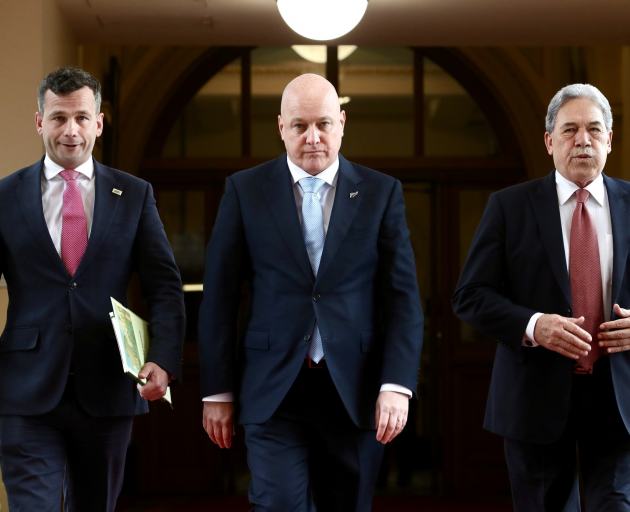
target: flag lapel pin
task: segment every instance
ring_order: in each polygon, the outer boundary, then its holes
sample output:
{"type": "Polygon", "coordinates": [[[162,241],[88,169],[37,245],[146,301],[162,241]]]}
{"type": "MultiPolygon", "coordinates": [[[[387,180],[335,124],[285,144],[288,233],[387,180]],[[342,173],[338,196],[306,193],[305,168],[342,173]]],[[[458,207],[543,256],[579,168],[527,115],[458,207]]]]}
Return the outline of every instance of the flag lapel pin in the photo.
{"type": "Polygon", "coordinates": [[[112,190],[112,194],[113,193],[120,196],[122,195],[122,190],[120,190],[115,188],[112,190]]]}

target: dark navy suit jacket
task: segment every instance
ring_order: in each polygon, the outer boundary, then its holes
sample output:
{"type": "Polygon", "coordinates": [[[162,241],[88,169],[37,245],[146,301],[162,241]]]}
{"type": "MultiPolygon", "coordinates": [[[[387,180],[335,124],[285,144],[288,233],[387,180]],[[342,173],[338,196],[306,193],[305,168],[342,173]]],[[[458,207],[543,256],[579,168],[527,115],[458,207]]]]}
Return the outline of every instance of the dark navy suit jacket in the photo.
{"type": "Polygon", "coordinates": [[[34,415],[46,413],[56,406],[63,393],[72,360],[77,397],[83,408],[91,415],[97,417],[134,415],[148,411],[147,402],[140,398],[134,381],[123,372],[119,353],[109,315],[112,309],[110,295],[125,305],[128,285],[133,272],[137,272],[148,308],[152,337],[148,359],[179,378],[184,325],[183,295],[179,273],[157,212],[151,186],[142,180],[94,161],[95,181],[95,200],[93,222],[87,249],[74,276],[70,277],[51,239],[43,213],[41,186],[43,160],[0,180],[0,271],[6,279],[9,297],[6,327],[0,339],[0,415],[34,415]],[[121,190],[123,195],[111,193],[114,188],[121,190]]]}
{"type": "MultiPolygon", "coordinates": [[[[537,443],[551,443],[559,438],[567,424],[574,362],[554,352],[540,347],[530,348],[521,346],[527,324],[534,312],[552,313],[567,317],[573,316],[569,277],[567,271],[554,171],[547,177],[511,187],[492,195],[474,238],[452,302],[456,314],[465,322],[498,340],[496,355],[484,426],[488,430],[511,439],[537,443]]],[[[613,236],[612,304],[618,303],[622,307],[630,307],[630,183],[603,175],[609,201],[613,236]]],[[[630,427],[630,353],[620,353],[609,356],[617,402],[626,427],[630,427]]],[[[616,319],[613,311],[610,319],[616,319]]]]}
{"type": "Polygon", "coordinates": [[[363,429],[374,427],[375,404],[381,383],[396,383],[415,391],[423,333],[423,318],[417,285],[414,259],[404,215],[404,204],[400,182],[388,176],[350,162],[341,156],[335,199],[317,278],[313,275],[304,243],[286,155],[228,178],[213,233],[207,251],[203,301],[199,320],[202,379],[201,394],[205,396],[235,391],[240,423],[262,423],[272,415],[290,388],[305,359],[316,319],[322,336],[324,351],[331,376],[352,420],[363,429]],[[236,341],[237,311],[244,279],[249,283],[250,297],[245,331],[239,347],[236,341]]]}

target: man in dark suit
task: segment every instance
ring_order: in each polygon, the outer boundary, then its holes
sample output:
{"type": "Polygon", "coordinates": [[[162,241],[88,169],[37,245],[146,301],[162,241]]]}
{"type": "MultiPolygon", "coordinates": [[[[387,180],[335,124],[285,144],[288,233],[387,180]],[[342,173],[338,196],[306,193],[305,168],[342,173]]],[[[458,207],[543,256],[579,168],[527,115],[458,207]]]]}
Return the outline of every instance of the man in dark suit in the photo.
{"type": "Polygon", "coordinates": [[[130,438],[133,415],[149,412],[146,399],[155,400],[163,396],[170,379],[179,377],[184,324],[183,296],[179,273],[157,212],[150,184],[93,160],[92,148],[103,127],[100,85],[89,73],[68,67],[49,74],[39,87],[39,109],[36,119],[38,133],[42,135],[47,154],[42,160],[0,180],[0,271],[6,279],[9,297],[6,327],[0,339],[0,463],[11,512],[58,511],[62,493],[66,512],[113,511],[122,483],[126,450],[130,438]],[[152,338],[147,362],[141,373],[149,382],[137,390],[134,381],[122,371],[120,356],[108,312],[112,309],[110,296],[126,305],[127,286],[133,273],[137,271],[148,310],[152,338]]]}
{"type": "Polygon", "coordinates": [[[498,343],[484,427],[503,437],[516,511],[580,511],[580,497],[577,467],[581,469],[585,507],[589,511],[630,511],[630,403],[627,399],[630,384],[630,311],[619,306],[630,306],[630,226],[629,219],[630,183],[610,178],[602,173],[612,142],[612,116],[610,105],[600,91],[590,85],[574,84],[561,89],[550,103],[547,115],[545,141],[549,154],[553,156],[555,170],[545,178],[514,186],[492,195],[476,233],[453,300],[454,312],[463,320],[496,339],[498,343]]]}
{"type": "Polygon", "coordinates": [[[305,510],[313,501],[319,511],[369,511],[384,445],[401,432],[407,420],[408,402],[416,387],[423,330],[423,320],[400,182],[377,172],[349,162],[338,153],[346,120],[333,85],[318,75],[302,75],[290,83],[283,94],[279,127],[287,155],[229,177],[207,253],[203,301],[200,313],[200,347],[205,428],[214,443],[229,448],[235,417],[244,425],[252,480],[249,495],[255,511],[305,510]],[[241,346],[236,344],[236,319],[242,281],[249,284],[249,304],[241,346]]]}

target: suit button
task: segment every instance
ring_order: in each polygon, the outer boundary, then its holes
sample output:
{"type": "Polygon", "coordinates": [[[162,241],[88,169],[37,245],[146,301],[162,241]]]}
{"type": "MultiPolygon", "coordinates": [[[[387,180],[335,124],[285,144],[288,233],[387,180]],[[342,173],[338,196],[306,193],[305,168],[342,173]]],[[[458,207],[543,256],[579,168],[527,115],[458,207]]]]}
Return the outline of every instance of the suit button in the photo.
{"type": "Polygon", "coordinates": [[[313,296],[313,301],[317,302],[320,298],[321,300],[321,295],[319,294],[317,294],[313,296]]]}
{"type": "Polygon", "coordinates": [[[305,340],[303,341],[309,341],[311,339],[311,335],[305,335],[303,339],[305,340]]]}
{"type": "Polygon", "coordinates": [[[70,325],[66,325],[65,329],[66,329],[67,332],[72,332],[72,326],[70,325]]]}
{"type": "Polygon", "coordinates": [[[74,290],[78,287],[77,286],[76,282],[72,282],[70,285],[70,289],[73,290],[74,290]]]}

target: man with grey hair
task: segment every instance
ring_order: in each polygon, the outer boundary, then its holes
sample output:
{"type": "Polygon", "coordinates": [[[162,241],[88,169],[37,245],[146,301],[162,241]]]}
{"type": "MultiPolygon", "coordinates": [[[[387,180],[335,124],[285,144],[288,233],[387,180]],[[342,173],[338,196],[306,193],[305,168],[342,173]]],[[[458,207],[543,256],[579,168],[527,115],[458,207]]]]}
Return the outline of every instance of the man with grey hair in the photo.
{"type": "Polygon", "coordinates": [[[630,263],[630,225],[628,218],[630,183],[602,174],[612,142],[612,114],[608,100],[592,85],[574,84],[561,89],[550,102],[546,122],[545,143],[556,169],[546,177],[509,188],[492,195],[476,233],[452,301],[455,313],[463,320],[498,341],[484,427],[503,437],[516,512],[533,511],[580,512],[582,495],[586,511],[630,511],[630,403],[627,399],[630,383],[630,318],[630,263]]]}

